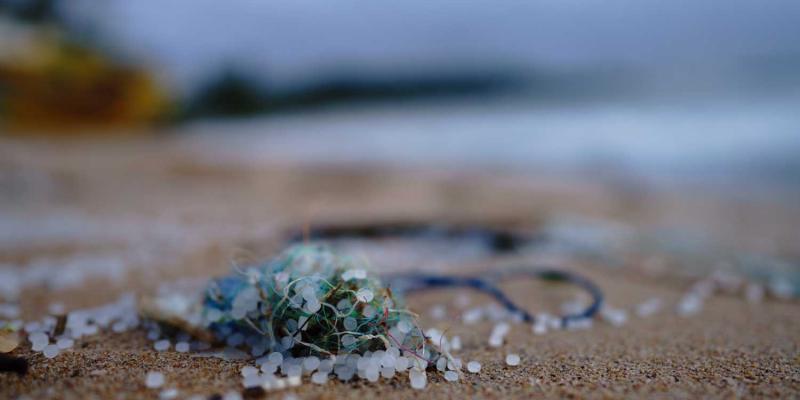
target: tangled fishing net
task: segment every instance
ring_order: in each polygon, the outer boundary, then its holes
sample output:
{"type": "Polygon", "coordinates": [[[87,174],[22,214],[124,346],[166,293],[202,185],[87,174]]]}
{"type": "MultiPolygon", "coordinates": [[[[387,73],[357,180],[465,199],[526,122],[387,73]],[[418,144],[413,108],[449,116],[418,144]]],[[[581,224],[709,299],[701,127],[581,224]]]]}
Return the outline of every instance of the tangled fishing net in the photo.
{"type": "Polygon", "coordinates": [[[213,280],[206,289],[202,306],[202,323],[220,339],[232,345],[243,343],[250,346],[255,355],[266,351],[287,352],[296,357],[311,356],[333,356],[354,353],[359,354],[382,350],[404,355],[424,369],[428,360],[441,354],[436,344],[428,340],[417,324],[415,315],[403,307],[399,299],[372,274],[363,261],[338,256],[322,245],[301,244],[288,248],[278,257],[264,264],[246,267],[237,267],[234,274],[213,280]]]}

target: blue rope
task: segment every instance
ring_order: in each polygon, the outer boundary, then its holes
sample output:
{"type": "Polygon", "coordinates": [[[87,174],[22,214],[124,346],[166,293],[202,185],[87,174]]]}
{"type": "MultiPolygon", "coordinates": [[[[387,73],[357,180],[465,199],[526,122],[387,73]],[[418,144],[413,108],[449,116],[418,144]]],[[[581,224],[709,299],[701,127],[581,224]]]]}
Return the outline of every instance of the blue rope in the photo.
{"type": "Polygon", "coordinates": [[[551,281],[560,281],[572,283],[588,292],[592,298],[592,302],[582,312],[560,316],[562,327],[566,327],[570,321],[594,317],[603,305],[603,293],[595,284],[585,277],[563,270],[548,268],[535,269],[525,268],[517,268],[509,271],[501,272],[498,278],[490,279],[479,277],[465,277],[441,275],[415,274],[417,273],[388,276],[384,278],[392,288],[404,293],[408,293],[430,289],[463,287],[479,291],[491,296],[511,313],[518,315],[527,323],[532,323],[536,320],[535,316],[516,304],[500,289],[490,282],[494,280],[503,280],[520,275],[545,279],[551,281]]]}

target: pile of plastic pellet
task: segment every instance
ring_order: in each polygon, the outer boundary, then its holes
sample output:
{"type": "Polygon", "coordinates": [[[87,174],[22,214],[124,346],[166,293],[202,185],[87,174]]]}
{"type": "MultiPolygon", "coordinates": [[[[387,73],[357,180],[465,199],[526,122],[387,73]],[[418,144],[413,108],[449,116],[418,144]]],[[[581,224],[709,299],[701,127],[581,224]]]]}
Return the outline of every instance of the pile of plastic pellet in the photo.
{"type": "Polygon", "coordinates": [[[122,332],[139,326],[139,321],[135,298],[131,295],[124,295],[117,301],[100,307],[85,309],[74,310],[65,315],[55,316],[49,315],[39,321],[26,322],[21,328],[27,333],[27,337],[33,351],[40,352],[47,358],[55,358],[61,352],[69,350],[82,337],[95,335],[103,330],[110,329],[115,332],[122,332]]]}
{"type": "MultiPolygon", "coordinates": [[[[161,315],[182,316],[186,326],[201,328],[214,334],[215,340],[228,346],[220,353],[211,353],[226,358],[244,359],[249,356],[256,357],[256,365],[242,369],[242,383],[245,388],[281,389],[299,385],[303,376],[309,376],[312,383],[323,384],[332,378],[344,381],[359,379],[374,382],[408,372],[411,387],[422,388],[427,380],[425,371],[429,365],[437,365],[447,381],[458,381],[461,371],[461,361],[452,357],[449,351],[461,349],[460,337],[449,338],[435,329],[424,332],[419,328],[414,314],[400,306],[400,300],[395,297],[361,263],[337,257],[326,248],[318,245],[297,245],[266,264],[238,269],[235,274],[213,281],[205,291],[203,299],[196,303],[179,297],[175,291],[170,291],[151,302],[161,308],[161,315]]],[[[167,351],[173,347],[172,341],[163,335],[159,324],[147,321],[148,336],[156,351],[167,351]]],[[[209,343],[192,341],[187,337],[178,337],[174,350],[208,350],[209,343]]]]}

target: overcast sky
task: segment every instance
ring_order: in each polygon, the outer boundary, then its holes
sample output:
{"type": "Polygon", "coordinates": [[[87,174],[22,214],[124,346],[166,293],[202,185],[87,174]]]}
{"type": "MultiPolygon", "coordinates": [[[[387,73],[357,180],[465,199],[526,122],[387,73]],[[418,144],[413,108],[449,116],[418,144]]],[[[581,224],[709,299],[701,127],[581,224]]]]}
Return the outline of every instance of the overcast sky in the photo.
{"type": "Polygon", "coordinates": [[[167,75],[190,82],[226,62],[238,62],[266,71],[273,79],[286,82],[305,79],[332,69],[355,69],[362,72],[392,73],[458,65],[564,66],[627,65],[651,66],[731,63],[744,57],[800,54],[800,0],[545,0],[523,1],[489,0],[472,1],[390,0],[272,0],[108,0],[101,8],[96,0],[75,0],[70,7],[82,3],[103,21],[103,30],[123,42],[128,50],[155,61],[167,75]]]}

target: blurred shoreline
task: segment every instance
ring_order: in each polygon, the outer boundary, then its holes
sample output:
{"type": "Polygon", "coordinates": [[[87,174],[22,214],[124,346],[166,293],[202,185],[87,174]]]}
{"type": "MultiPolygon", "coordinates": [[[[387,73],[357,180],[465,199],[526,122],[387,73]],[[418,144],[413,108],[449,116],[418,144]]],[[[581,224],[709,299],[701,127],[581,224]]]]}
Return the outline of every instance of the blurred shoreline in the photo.
{"type": "Polygon", "coordinates": [[[794,109],[800,97],[787,96],[758,101],[723,100],[682,102],[647,101],[605,102],[580,104],[542,104],[517,97],[491,100],[467,99],[446,102],[424,101],[353,107],[340,106],[317,110],[235,120],[198,120],[172,132],[188,135],[209,160],[220,163],[247,164],[279,161],[317,163],[371,163],[392,166],[420,166],[501,170],[519,173],[531,172],[608,173],[664,184],[685,183],[723,187],[727,186],[797,188],[800,183],[800,134],[800,117],[794,109]]]}

